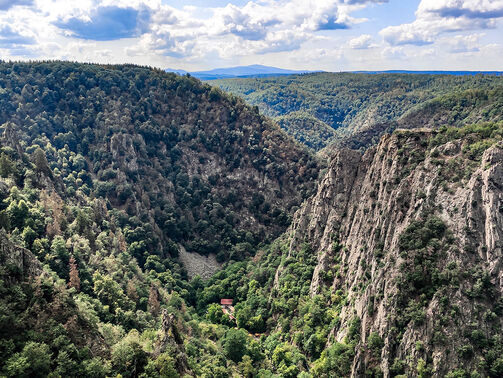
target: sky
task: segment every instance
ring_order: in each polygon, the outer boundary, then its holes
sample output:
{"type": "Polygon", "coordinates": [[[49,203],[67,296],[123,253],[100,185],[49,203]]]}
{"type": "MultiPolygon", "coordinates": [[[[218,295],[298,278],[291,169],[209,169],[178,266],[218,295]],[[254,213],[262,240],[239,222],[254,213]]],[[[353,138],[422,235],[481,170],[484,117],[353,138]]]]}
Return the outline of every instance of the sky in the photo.
{"type": "Polygon", "coordinates": [[[102,63],[131,63],[192,71],[241,65],[261,64],[291,69],[332,71],[405,69],[410,70],[503,70],[503,0],[203,0],[188,1],[182,0],[0,0],[0,60],[26,60],[55,59],[102,63]]]}

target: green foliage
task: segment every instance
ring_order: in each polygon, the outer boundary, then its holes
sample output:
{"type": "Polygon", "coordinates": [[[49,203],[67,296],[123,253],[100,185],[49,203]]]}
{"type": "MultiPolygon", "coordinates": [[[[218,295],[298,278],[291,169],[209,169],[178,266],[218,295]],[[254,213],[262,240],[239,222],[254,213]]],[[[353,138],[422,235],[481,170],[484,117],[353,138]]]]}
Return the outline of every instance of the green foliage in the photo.
{"type": "MultiPolygon", "coordinates": [[[[285,230],[298,203],[312,192],[318,167],[313,158],[272,124],[240,100],[192,79],[136,66],[102,66],[42,62],[38,63],[0,63],[0,99],[7,98],[0,116],[0,236],[14,260],[0,266],[0,376],[176,377],[184,373],[200,377],[258,376],[269,377],[344,377],[350,375],[357,350],[365,359],[365,375],[382,376],[377,364],[385,343],[377,333],[371,333],[364,345],[362,321],[356,316],[342,324],[341,311],[352,306],[356,296],[347,294],[342,277],[349,272],[343,256],[350,250],[338,242],[335,231],[326,254],[333,265],[320,275],[321,280],[314,296],[310,286],[319,259],[308,239],[292,242],[289,235],[270,241],[285,230]],[[209,279],[189,278],[177,257],[180,244],[203,255],[216,254],[223,268],[209,279]],[[225,315],[218,304],[221,298],[234,298],[236,323],[225,315]],[[332,334],[347,331],[343,344],[335,341],[332,334]]],[[[396,301],[397,319],[387,338],[386,349],[393,358],[406,327],[423,326],[428,305],[435,297],[445,311],[434,324],[434,344],[444,339],[441,326],[455,316],[455,309],[447,310],[449,283],[471,280],[462,293],[468,298],[496,304],[486,313],[480,313],[484,326],[466,325],[462,336],[466,345],[454,352],[464,364],[472,366],[473,358],[483,356],[478,370],[491,377],[501,376],[503,349],[496,324],[502,310],[490,274],[480,267],[463,273],[457,264],[444,264],[443,256],[454,242],[448,229],[439,217],[428,215],[409,225],[399,240],[401,258],[396,301]]],[[[501,136],[499,128],[486,125],[460,131],[441,130],[433,139],[450,132],[463,143],[462,157],[476,163],[484,149],[501,136]]],[[[298,136],[318,150],[335,131],[306,109],[283,119],[297,128],[298,136]]],[[[418,361],[393,361],[391,374],[431,374],[429,346],[416,349],[425,359],[418,361]]],[[[384,252],[380,242],[362,265],[368,279],[374,256],[383,264],[394,254],[384,252]]],[[[428,157],[418,149],[401,153],[409,169],[428,157]]],[[[345,127],[359,117],[356,113],[326,115],[345,127]]],[[[388,120],[397,118],[402,111],[395,108],[376,112],[388,120]]],[[[383,298],[377,291],[368,304],[369,314],[383,298]]],[[[365,290],[367,282],[361,282],[358,289],[365,290]]],[[[355,103],[354,111],[367,105],[355,103]]],[[[451,170],[458,170],[458,163],[452,163],[451,170]]]]}
{"type": "Polygon", "coordinates": [[[354,343],[358,342],[360,338],[361,328],[361,321],[358,317],[354,317],[349,321],[348,326],[348,330],[346,338],[348,343],[354,343]]]}
{"type": "Polygon", "coordinates": [[[6,154],[2,152],[0,156],[0,177],[6,178],[11,174],[15,172],[15,169],[14,164],[10,158],[6,154]]]}
{"type": "Polygon", "coordinates": [[[438,127],[447,119],[449,124],[458,126],[472,122],[500,120],[503,115],[503,90],[500,78],[487,76],[475,77],[465,77],[425,75],[387,74],[378,75],[343,73],[314,73],[316,74],[288,76],[287,77],[218,80],[211,82],[225,90],[241,96],[250,104],[257,105],[264,114],[274,117],[283,129],[299,141],[318,151],[331,143],[357,149],[377,143],[382,134],[398,128],[411,128],[428,126],[438,127]]]}
{"type": "Polygon", "coordinates": [[[336,138],[337,134],[335,130],[324,122],[304,111],[294,111],[278,117],[275,119],[282,129],[292,136],[298,141],[315,150],[318,151],[324,148],[336,138]]]}
{"type": "Polygon", "coordinates": [[[430,377],[432,372],[432,368],[426,363],[424,359],[420,358],[417,363],[416,369],[417,375],[420,378],[425,378],[430,377]]]}
{"type": "Polygon", "coordinates": [[[314,377],[345,377],[350,375],[352,365],[355,353],[354,351],[354,347],[350,345],[339,343],[335,343],[325,350],[324,350],[320,358],[315,362],[311,371],[314,377]]]}
{"type": "Polygon", "coordinates": [[[247,352],[247,345],[249,341],[247,333],[241,329],[236,329],[230,328],[226,333],[222,341],[222,345],[224,353],[226,357],[237,363],[241,361],[243,357],[247,352]]]}
{"type": "Polygon", "coordinates": [[[225,314],[222,310],[221,306],[217,304],[210,304],[208,307],[206,315],[206,319],[212,323],[221,324],[225,325],[230,326],[234,325],[234,323],[227,314],[225,314]]]}
{"type": "MultiPolygon", "coordinates": [[[[115,345],[112,350],[111,362],[114,369],[124,377],[135,377],[141,375],[148,361],[147,358],[147,353],[143,350],[135,333],[132,333],[126,338],[115,345]]],[[[169,366],[168,364],[166,371],[170,372],[169,366]]]]}
{"type": "MultiPolygon", "coordinates": [[[[180,242],[190,250],[203,254],[218,253],[221,260],[239,260],[254,253],[259,243],[279,235],[288,226],[290,210],[312,191],[318,171],[317,163],[309,154],[280,131],[278,127],[254,112],[241,101],[196,80],[142,67],[128,66],[102,66],[57,62],[24,63],[1,63],[0,78],[6,101],[17,105],[5,108],[0,117],[0,134],[9,134],[0,144],[0,176],[27,179],[35,189],[47,184],[47,179],[55,180],[57,193],[63,198],[102,198],[109,208],[121,209],[127,218],[135,218],[136,222],[127,223],[131,231],[139,227],[147,232],[135,235],[130,252],[143,265],[148,255],[176,254],[172,246],[180,242]],[[267,177],[269,199],[249,209],[247,205],[255,193],[254,188],[260,177],[267,177]],[[221,173],[209,176],[202,175],[215,160],[222,165],[221,173]],[[246,172],[251,182],[231,179],[236,168],[246,172]],[[38,96],[22,97],[18,88],[27,88],[38,96]],[[193,154],[195,167],[185,163],[184,157],[193,154]],[[18,156],[24,149],[29,155],[18,156]],[[253,222],[242,222],[251,216],[253,222]]],[[[20,228],[21,210],[15,202],[7,214],[16,218],[12,228],[20,228]]],[[[80,235],[91,230],[81,222],[84,213],[79,212],[76,227],[80,235]]],[[[88,223],[93,221],[86,215],[88,223]]]]}
{"type": "Polygon", "coordinates": [[[377,332],[373,332],[368,336],[367,346],[375,357],[379,357],[381,353],[381,351],[384,345],[384,343],[382,339],[377,332]]]}
{"type": "Polygon", "coordinates": [[[8,377],[45,377],[51,370],[51,353],[48,345],[42,343],[28,342],[20,353],[15,354],[6,361],[5,371],[8,377]]]}
{"type": "Polygon", "coordinates": [[[273,365],[278,373],[283,377],[293,378],[298,376],[301,370],[300,370],[303,364],[303,360],[304,358],[298,349],[293,346],[289,344],[282,343],[277,346],[276,347],[273,352],[271,360],[273,365]]]}

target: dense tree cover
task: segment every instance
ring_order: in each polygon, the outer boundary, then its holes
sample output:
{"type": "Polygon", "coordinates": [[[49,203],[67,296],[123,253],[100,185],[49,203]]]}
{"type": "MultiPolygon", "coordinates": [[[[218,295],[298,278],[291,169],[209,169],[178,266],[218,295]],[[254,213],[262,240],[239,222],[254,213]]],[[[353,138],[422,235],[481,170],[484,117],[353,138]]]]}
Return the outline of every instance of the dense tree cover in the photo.
{"type": "MultiPolygon", "coordinates": [[[[232,264],[216,274],[204,285],[198,285],[194,303],[201,313],[207,309],[208,317],[212,312],[214,299],[225,297],[234,298],[238,327],[258,335],[265,358],[261,372],[269,371],[280,376],[347,377],[353,370],[357,350],[364,351],[368,357],[360,367],[365,376],[383,376],[379,366],[382,360],[381,352],[386,342],[393,354],[405,332],[413,332],[425,323],[427,306],[434,300],[442,303],[442,315],[434,318],[434,343],[442,344],[446,326],[462,329],[465,345],[455,352],[461,368],[448,374],[453,377],[484,376],[496,377],[500,374],[502,349],[501,330],[495,318],[501,313],[501,299],[497,296],[488,274],[477,267],[471,267],[468,272],[453,263],[446,264],[447,251],[455,247],[452,233],[444,222],[436,215],[425,213],[423,217],[410,223],[401,234],[398,241],[400,274],[396,279],[398,287],[397,295],[389,305],[393,307],[391,318],[394,326],[384,334],[373,331],[366,335],[366,340],[362,343],[361,322],[356,316],[344,325],[339,316],[343,308],[351,309],[352,304],[344,290],[345,283],[334,284],[342,272],[341,254],[347,249],[332,234],[332,244],[324,259],[329,262],[325,271],[321,272],[321,286],[317,295],[310,293],[310,286],[317,260],[309,244],[305,243],[291,250],[292,240],[285,235],[259,254],[254,260],[232,264]],[[464,326],[455,318],[456,308],[450,304],[448,295],[460,286],[465,287],[468,295],[494,305],[494,312],[488,310],[483,318],[492,317],[487,328],[478,329],[482,324],[475,321],[464,326]],[[345,339],[338,342],[333,339],[333,330],[346,333],[345,339]],[[474,364],[478,367],[472,371],[467,368],[474,364]]],[[[418,156],[418,151],[408,149],[404,144],[400,162],[406,173],[424,159],[425,153],[438,157],[437,148],[453,141],[462,142],[463,166],[470,167],[469,161],[480,164],[481,153],[503,139],[503,122],[477,124],[460,127],[443,127],[422,141],[423,156],[418,156]]],[[[407,356],[391,360],[389,369],[391,376],[404,376],[405,372],[417,376],[430,376],[432,372],[432,355],[427,352],[425,346],[418,342],[416,349],[420,357],[417,364],[411,365],[411,359],[407,356]]],[[[399,138],[411,137],[415,131],[397,131],[399,138]]],[[[368,312],[375,312],[374,303],[379,298],[370,298],[368,312]]],[[[381,249],[373,253],[380,260],[386,252],[381,249]]],[[[214,318],[214,323],[221,324],[221,315],[214,318]]],[[[358,286],[363,291],[366,282],[361,282],[358,286]]]]}
{"type": "Polygon", "coordinates": [[[498,120],[503,110],[503,78],[495,76],[469,76],[389,74],[315,73],[271,78],[251,78],[216,80],[211,83],[227,91],[243,97],[248,103],[258,106],[263,113],[276,119],[283,129],[300,141],[315,150],[319,150],[332,143],[356,148],[365,147],[376,142],[383,133],[391,131],[396,127],[393,123],[404,117],[408,120],[401,125],[407,127],[408,122],[433,126],[462,121],[472,122],[498,120]],[[407,118],[407,112],[413,112],[415,116],[407,118]]]}
{"type": "Polygon", "coordinates": [[[484,122],[495,122],[501,120],[503,116],[503,88],[498,87],[494,89],[487,89],[483,88],[462,90],[439,96],[419,104],[410,109],[402,116],[398,120],[374,124],[371,128],[367,128],[347,135],[338,136],[325,152],[329,154],[334,148],[346,147],[354,149],[364,149],[377,143],[382,134],[391,132],[396,129],[433,128],[469,126],[473,124],[480,124],[484,122]]]}
{"type": "Polygon", "coordinates": [[[275,120],[281,128],[287,132],[300,142],[317,151],[324,148],[336,138],[337,134],[335,130],[327,124],[308,113],[304,111],[295,111],[282,116],[275,117],[275,120]]]}
{"type": "MultiPolygon", "coordinates": [[[[0,375],[10,377],[50,376],[55,377],[176,377],[185,375],[203,377],[346,377],[350,372],[359,349],[368,350],[376,367],[384,341],[376,331],[362,341],[361,320],[356,316],[343,324],[340,315],[343,308],[351,305],[346,292],[331,285],[340,272],[342,246],[334,236],[328,256],[333,263],[323,273],[319,294],[311,296],[309,288],[317,260],[308,242],[291,251],[289,234],[265,243],[287,227],[291,209],[310,191],[317,168],[315,161],[302,149],[240,101],[191,79],[133,66],[99,66],[58,63],[0,64],[0,133],[0,232],[7,237],[0,247],[0,375]],[[206,282],[197,276],[189,281],[177,258],[177,242],[202,253],[218,252],[221,260],[231,260],[206,282]],[[217,303],[223,298],[234,298],[235,321],[225,314],[217,303]],[[38,266],[41,273],[29,274],[22,267],[27,263],[38,266]],[[334,340],[333,330],[345,330],[345,340],[334,340]],[[13,265],[2,253],[6,253],[18,263],[13,265]],[[23,246],[23,254],[14,246],[23,246]]],[[[404,266],[402,307],[396,326],[421,320],[422,310],[409,288],[419,289],[425,302],[446,283],[436,272],[436,260],[424,250],[441,250],[450,233],[433,216],[411,224],[400,240],[400,247],[410,255],[404,266]]],[[[479,162],[482,151],[502,139],[501,123],[489,123],[457,128],[443,128],[428,141],[432,150],[446,141],[463,138],[465,159],[479,162]]],[[[486,352],[484,371],[495,377],[502,374],[502,340],[479,333],[474,325],[466,328],[467,346],[455,352],[463,359],[486,352]]],[[[491,287],[483,271],[470,272],[477,281],[471,295],[491,295],[491,287]]],[[[402,154],[410,166],[422,159],[412,152],[402,154]]],[[[426,376],[431,362],[427,357],[416,369],[426,376]]],[[[394,375],[403,373],[403,361],[399,360],[390,368],[394,375]]],[[[461,369],[451,376],[467,376],[461,369]]],[[[379,376],[377,368],[368,374],[379,376]]]]}
{"type": "MultiPolygon", "coordinates": [[[[207,308],[207,318],[211,317],[214,310],[212,303],[216,297],[232,297],[238,302],[235,307],[238,328],[244,329],[260,338],[260,346],[265,359],[257,368],[264,377],[275,373],[282,377],[296,377],[300,375],[321,377],[346,376],[352,364],[355,348],[359,339],[359,324],[357,318],[350,328],[346,343],[337,343],[326,351],[330,331],[339,325],[338,313],[346,302],[346,297],[342,290],[332,294],[328,286],[329,281],[321,294],[311,297],[309,293],[309,288],[316,260],[308,244],[288,257],[288,247],[290,240],[285,237],[276,241],[265,250],[261,251],[261,258],[252,261],[232,264],[213,276],[204,287],[200,287],[196,296],[196,307],[203,311],[207,308]],[[276,282],[275,275],[278,267],[281,271],[280,279],[276,282]],[[335,365],[340,366],[334,370],[335,365]]],[[[335,260],[341,246],[334,241],[333,253],[335,260]]],[[[220,317],[214,317],[217,323],[221,323],[220,317]]],[[[327,274],[333,276],[334,272],[330,270],[327,274]]]]}
{"type": "MultiPolygon", "coordinates": [[[[184,243],[188,250],[204,254],[219,253],[219,260],[239,259],[253,252],[257,244],[280,234],[288,224],[291,211],[313,189],[318,167],[309,154],[282,133],[279,129],[235,97],[231,97],[192,78],[134,66],[101,66],[55,62],[51,63],[0,63],[0,131],[3,135],[2,170],[10,171],[7,160],[28,157],[35,166],[33,171],[37,179],[44,177],[53,181],[57,189],[64,184],[66,191],[59,193],[63,200],[68,197],[104,199],[104,206],[115,209],[122,227],[128,227],[124,234],[131,252],[143,267],[148,256],[156,254],[162,259],[176,254],[176,243],[184,243]],[[247,248],[232,248],[239,243],[246,243],[247,248]]],[[[92,212],[84,211],[78,213],[82,229],[92,212]]]]}
{"type": "MultiPolygon", "coordinates": [[[[204,323],[205,310],[198,314],[191,305],[198,286],[188,284],[185,270],[177,261],[179,242],[189,250],[204,254],[215,253],[220,260],[241,260],[254,253],[258,245],[280,234],[289,223],[291,212],[313,190],[318,170],[317,163],[306,150],[241,101],[194,79],[136,66],[102,66],[56,62],[0,63],[0,230],[7,232],[9,240],[34,254],[29,259],[42,262],[44,272],[39,278],[27,276],[1,259],[0,375],[19,376],[103,376],[120,374],[124,377],[176,376],[186,370],[200,376],[213,376],[226,373],[227,357],[223,354],[225,329],[235,324],[221,316],[219,326],[204,323]],[[161,323],[165,309],[174,316],[180,335],[190,335],[181,346],[163,345],[163,331],[161,323]]],[[[234,369],[249,369],[261,356],[256,345],[234,364],[234,369]]]]}

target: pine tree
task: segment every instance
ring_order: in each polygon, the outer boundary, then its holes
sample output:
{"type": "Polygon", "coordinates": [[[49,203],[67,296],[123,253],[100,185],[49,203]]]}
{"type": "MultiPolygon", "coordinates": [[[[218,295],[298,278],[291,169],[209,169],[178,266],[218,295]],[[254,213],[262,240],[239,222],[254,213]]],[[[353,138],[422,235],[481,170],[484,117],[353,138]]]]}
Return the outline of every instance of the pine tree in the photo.
{"type": "Polygon", "coordinates": [[[39,147],[33,152],[32,159],[32,160],[35,166],[36,171],[39,173],[43,173],[50,177],[52,176],[52,173],[49,166],[44,150],[39,147]]]}
{"type": "Polygon", "coordinates": [[[69,261],[70,272],[69,270],[69,287],[76,288],[74,289],[78,292],[80,289],[80,277],[79,279],[78,269],[75,258],[72,255],[69,261]]]}
{"type": "Polygon", "coordinates": [[[4,177],[5,178],[9,176],[10,174],[14,172],[13,164],[11,160],[10,160],[8,156],[2,153],[0,156],[0,177],[4,177]]]}
{"type": "Polygon", "coordinates": [[[133,281],[131,280],[129,280],[127,285],[126,292],[128,296],[132,301],[136,303],[137,302],[139,298],[136,287],[133,281]]]}
{"type": "Polygon", "coordinates": [[[159,296],[157,288],[153,285],[152,285],[150,289],[149,297],[148,302],[149,311],[151,312],[153,316],[157,316],[159,314],[160,308],[159,296]]]}

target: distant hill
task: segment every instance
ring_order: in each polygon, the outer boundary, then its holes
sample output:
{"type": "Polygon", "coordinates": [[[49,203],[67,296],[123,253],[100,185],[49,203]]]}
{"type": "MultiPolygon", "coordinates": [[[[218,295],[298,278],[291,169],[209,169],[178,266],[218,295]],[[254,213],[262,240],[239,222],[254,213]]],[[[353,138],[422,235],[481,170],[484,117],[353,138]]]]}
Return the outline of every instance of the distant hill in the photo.
{"type": "MultiPolygon", "coordinates": [[[[385,73],[378,75],[366,73],[314,73],[305,75],[294,75],[286,77],[254,78],[236,78],[211,82],[223,90],[243,97],[249,104],[257,106],[263,114],[274,118],[284,130],[298,140],[314,150],[320,150],[333,143],[343,141],[345,145],[365,147],[376,142],[385,130],[390,130],[390,123],[397,121],[409,111],[439,96],[451,95],[455,97],[465,91],[483,89],[487,91],[503,88],[503,76],[487,75],[448,75],[385,73]],[[351,141],[357,136],[357,144],[351,141]]],[[[441,107],[442,118],[448,124],[453,115],[458,124],[462,124],[465,118],[471,122],[499,120],[499,98],[485,93],[491,101],[478,100],[467,116],[458,113],[463,104],[449,108],[441,107]],[[483,112],[482,105],[498,108],[493,111],[483,112]]],[[[415,124],[425,123],[417,119],[424,114],[420,112],[416,114],[415,124]]]]}
{"type": "Polygon", "coordinates": [[[188,73],[188,71],[181,69],[176,69],[169,68],[165,69],[166,72],[175,73],[180,75],[184,75],[188,73]]]}
{"type": "Polygon", "coordinates": [[[190,73],[190,75],[202,80],[210,80],[236,78],[252,78],[274,76],[290,75],[295,74],[310,73],[315,71],[305,71],[291,70],[268,66],[260,65],[249,65],[247,66],[241,66],[224,68],[220,68],[204,71],[188,72],[184,70],[174,69],[166,69],[167,72],[172,72],[182,74],[190,73]]]}
{"type": "Polygon", "coordinates": [[[417,74],[440,75],[444,75],[465,76],[473,76],[481,74],[484,75],[488,75],[503,76],[503,71],[443,71],[439,70],[427,71],[421,71],[399,70],[387,70],[383,71],[349,71],[352,73],[380,74],[388,74],[392,73],[401,74],[417,74]]]}

